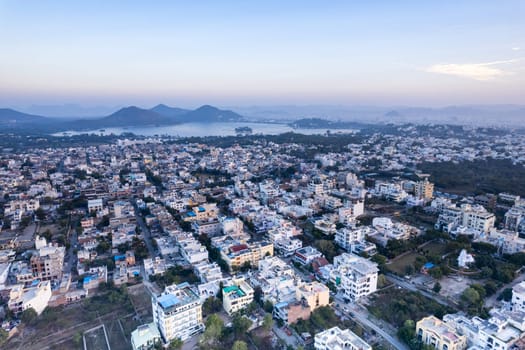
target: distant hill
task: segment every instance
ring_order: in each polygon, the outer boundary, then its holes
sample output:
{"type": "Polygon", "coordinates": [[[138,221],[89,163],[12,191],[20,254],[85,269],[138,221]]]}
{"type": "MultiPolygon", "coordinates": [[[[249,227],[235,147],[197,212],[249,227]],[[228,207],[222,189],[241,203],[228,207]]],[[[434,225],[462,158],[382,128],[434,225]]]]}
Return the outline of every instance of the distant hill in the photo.
{"type": "Polygon", "coordinates": [[[182,115],[177,119],[183,122],[235,122],[244,120],[243,116],[240,115],[230,110],[222,110],[212,106],[208,105],[203,105],[195,110],[187,112],[187,113],[182,115]]]}
{"type": "Polygon", "coordinates": [[[108,116],[101,118],[80,120],[68,123],[72,129],[93,129],[109,127],[127,127],[153,125],[167,125],[177,123],[171,118],[150,110],[133,106],[123,108],[108,116]]]}
{"type": "Polygon", "coordinates": [[[80,120],[70,123],[70,129],[95,129],[109,127],[125,127],[155,125],[173,125],[181,123],[194,122],[210,123],[211,122],[231,122],[244,120],[242,116],[232,111],[219,109],[215,107],[207,105],[200,107],[195,110],[188,110],[160,104],[150,109],[144,109],[134,106],[123,108],[112,114],[106,117],[86,120],[80,120]]]}
{"type": "Polygon", "coordinates": [[[37,124],[44,124],[49,123],[53,121],[52,119],[41,116],[23,113],[12,109],[6,108],[0,108],[0,125],[5,126],[10,126],[14,127],[18,125],[37,124]]]}
{"type": "Polygon", "coordinates": [[[171,107],[168,106],[163,104],[160,104],[150,109],[152,111],[167,117],[177,117],[185,114],[191,111],[183,108],[171,107]]]}

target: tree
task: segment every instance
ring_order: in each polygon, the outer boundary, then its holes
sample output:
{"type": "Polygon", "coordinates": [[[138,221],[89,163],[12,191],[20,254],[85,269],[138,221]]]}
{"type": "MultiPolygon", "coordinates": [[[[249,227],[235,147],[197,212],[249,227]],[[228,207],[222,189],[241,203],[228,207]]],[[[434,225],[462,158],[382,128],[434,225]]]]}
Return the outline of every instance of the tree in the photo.
{"type": "Polygon", "coordinates": [[[42,207],[39,207],[35,212],[35,214],[37,218],[39,221],[43,221],[46,217],[46,214],[42,207]]]}
{"type": "Polygon", "coordinates": [[[247,343],[241,340],[236,340],[238,341],[235,341],[232,347],[232,350],[248,350],[248,348],[247,343]]]}
{"type": "Polygon", "coordinates": [[[78,331],[73,335],[73,342],[78,346],[80,346],[82,343],[83,337],[82,332],[78,331]]]}
{"type": "Polygon", "coordinates": [[[337,250],[334,243],[333,242],[329,240],[325,240],[321,239],[321,240],[316,241],[315,245],[318,250],[325,256],[328,261],[333,261],[333,257],[337,255],[337,250]]]}
{"type": "Polygon", "coordinates": [[[202,307],[203,315],[205,316],[210,315],[216,313],[220,311],[222,307],[222,302],[217,298],[212,296],[207,298],[204,302],[202,307]]]}
{"type": "Polygon", "coordinates": [[[387,284],[387,280],[385,276],[386,275],[380,274],[378,276],[377,282],[377,286],[378,288],[382,288],[386,286],[387,284]]]}
{"type": "Polygon", "coordinates": [[[3,345],[7,340],[9,336],[9,333],[2,328],[0,328],[0,345],[3,345]]]}
{"type": "Polygon", "coordinates": [[[484,287],[486,294],[486,296],[490,296],[494,294],[497,290],[498,289],[496,283],[493,281],[490,280],[485,283],[484,287]]]}
{"type": "Polygon", "coordinates": [[[251,326],[252,325],[252,321],[238,313],[233,317],[232,323],[233,329],[234,334],[237,339],[245,335],[248,330],[251,326]]]}
{"type": "Polygon", "coordinates": [[[271,301],[270,300],[266,300],[263,305],[263,308],[266,312],[271,313],[273,312],[273,309],[274,307],[271,301]]]}
{"type": "Polygon", "coordinates": [[[498,296],[498,300],[510,301],[512,298],[512,288],[507,288],[502,291],[502,293],[498,296]]]}
{"type": "Polygon", "coordinates": [[[29,324],[36,319],[38,315],[36,311],[32,308],[28,308],[22,312],[21,317],[20,317],[23,323],[29,324]]]}
{"type": "Polygon", "coordinates": [[[441,284],[440,284],[438,280],[434,285],[432,289],[435,293],[439,293],[442,288],[441,284]]]}
{"type": "Polygon", "coordinates": [[[473,305],[479,303],[480,297],[480,296],[477,290],[471,287],[467,288],[461,295],[461,299],[467,303],[473,305]]]}
{"type": "Polygon", "coordinates": [[[263,319],[263,327],[266,331],[270,331],[272,329],[273,325],[273,318],[271,314],[267,313],[266,313],[263,319]]]}
{"type": "Polygon", "coordinates": [[[182,347],[184,343],[180,338],[175,338],[177,339],[172,340],[169,345],[169,350],[180,350],[182,347]]]}
{"type": "Polygon", "coordinates": [[[205,330],[201,339],[202,343],[206,345],[211,345],[216,344],[219,340],[221,336],[224,329],[224,323],[220,317],[216,314],[211,314],[208,318],[205,325],[205,330]]]}
{"type": "Polygon", "coordinates": [[[263,293],[262,288],[260,286],[256,286],[254,289],[254,299],[257,303],[261,304],[262,303],[262,299],[263,293]]]}
{"type": "Polygon", "coordinates": [[[510,255],[509,260],[508,258],[509,262],[510,262],[516,265],[521,266],[525,265],[525,253],[521,252],[520,252],[510,255]]]}

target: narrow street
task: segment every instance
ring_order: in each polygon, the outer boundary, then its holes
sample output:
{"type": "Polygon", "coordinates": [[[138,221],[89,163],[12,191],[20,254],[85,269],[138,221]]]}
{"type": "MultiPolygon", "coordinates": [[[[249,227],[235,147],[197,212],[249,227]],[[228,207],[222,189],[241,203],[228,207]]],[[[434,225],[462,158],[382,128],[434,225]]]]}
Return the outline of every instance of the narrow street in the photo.
{"type": "Polygon", "coordinates": [[[523,273],[517,276],[512,282],[503,286],[491,296],[485,299],[485,304],[484,302],[485,307],[490,308],[494,307],[494,306],[497,301],[498,296],[502,293],[505,289],[514,287],[516,285],[525,280],[525,273],[523,273]]]}
{"type": "Polygon", "coordinates": [[[396,349],[401,350],[409,350],[409,348],[396,337],[388,332],[384,328],[382,324],[376,324],[383,321],[376,320],[372,321],[371,317],[367,311],[363,309],[359,305],[348,303],[350,304],[345,304],[343,300],[337,297],[333,298],[337,301],[336,308],[340,313],[354,320],[360,324],[364,326],[373,330],[382,337],[388,342],[396,349]],[[351,309],[350,313],[347,308],[351,309]]]}
{"type": "Polygon", "coordinates": [[[136,204],[136,201],[133,201],[133,203],[135,214],[137,225],[140,228],[143,239],[147,247],[149,254],[150,257],[153,258],[159,255],[155,248],[153,246],[151,234],[149,229],[145,223],[139,209],[136,204]]]}

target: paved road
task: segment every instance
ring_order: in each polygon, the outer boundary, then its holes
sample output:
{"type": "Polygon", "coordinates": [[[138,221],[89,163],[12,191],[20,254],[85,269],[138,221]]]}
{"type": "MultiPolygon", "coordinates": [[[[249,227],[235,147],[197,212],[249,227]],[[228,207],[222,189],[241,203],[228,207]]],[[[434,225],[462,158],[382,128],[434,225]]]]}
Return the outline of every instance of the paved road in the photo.
{"type": "Polygon", "coordinates": [[[501,287],[498,291],[488,298],[485,299],[485,307],[489,308],[493,307],[497,300],[497,297],[507,288],[511,288],[517,284],[525,280],[525,273],[522,273],[515,279],[512,282],[501,287]]]}
{"type": "Polygon", "coordinates": [[[137,223],[141,230],[141,234],[146,244],[149,254],[150,257],[153,258],[157,256],[158,254],[154,248],[152,242],[151,232],[145,223],[139,209],[136,204],[136,201],[133,201],[134,211],[135,209],[135,215],[137,223]]]}
{"type": "Polygon", "coordinates": [[[344,315],[353,319],[362,325],[373,330],[382,337],[388,342],[395,348],[399,350],[409,350],[409,348],[403,343],[394,336],[384,330],[382,325],[378,325],[379,321],[372,318],[367,311],[362,309],[358,306],[354,304],[344,304],[344,301],[343,301],[337,297],[334,298],[337,302],[338,307],[336,307],[339,312],[344,315]],[[343,309],[347,307],[347,308],[351,309],[351,314],[343,309]]]}
{"type": "Polygon", "coordinates": [[[70,247],[66,254],[67,259],[64,268],[64,273],[71,273],[71,271],[74,266],[76,259],[76,255],[74,252],[78,241],[77,238],[77,233],[75,228],[78,222],[72,220],[71,214],[68,220],[68,230],[66,234],[70,243],[70,247]]]}
{"type": "Polygon", "coordinates": [[[276,325],[273,326],[273,331],[274,333],[277,337],[285,342],[287,346],[291,346],[293,349],[297,348],[299,344],[297,339],[293,334],[289,336],[280,328],[276,325]]]}

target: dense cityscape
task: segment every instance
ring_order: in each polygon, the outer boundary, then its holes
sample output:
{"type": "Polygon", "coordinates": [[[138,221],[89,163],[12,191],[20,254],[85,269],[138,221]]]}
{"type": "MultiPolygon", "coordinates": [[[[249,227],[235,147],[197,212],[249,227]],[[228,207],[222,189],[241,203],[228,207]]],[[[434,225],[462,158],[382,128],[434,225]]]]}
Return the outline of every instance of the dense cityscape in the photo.
{"type": "Polygon", "coordinates": [[[392,125],[386,128],[349,134],[256,136],[222,137],[189,140],[169,137],[112,137],[86,141],[70,139],[71,144],[60,147],[4,147],[0,157],[2,211],[0,269],[3,308],[2,341],[7,348],[83,348],[87,349],[209,348],[419,349],[440,343],[451,349],[522,348],[525,334],[524,320],[525,275],[520,272],[525,260],[525,208],[522,178],[490,182],[505,168],[522,167],[525,160],[525,135],[503,130],[442,126],[392,125]],[[454,166],[470,167],[470,162],[479,162],[485,174],[453,173],[454,166]]]}
{"type": "Polygon", "coordinates": [[[262,1],[0,0],[0,285],[0,350],[525,350],[525,0],[359,1],[266,0],[262,1]]]}

